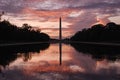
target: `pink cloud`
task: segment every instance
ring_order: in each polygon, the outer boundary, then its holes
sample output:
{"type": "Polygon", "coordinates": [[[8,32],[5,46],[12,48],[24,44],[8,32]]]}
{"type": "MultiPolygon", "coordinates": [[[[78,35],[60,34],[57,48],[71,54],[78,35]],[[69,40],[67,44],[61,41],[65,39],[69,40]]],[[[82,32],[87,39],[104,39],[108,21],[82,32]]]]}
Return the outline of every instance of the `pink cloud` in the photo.
{"type": "MultiPolygon", "coordinates": [[[[82,28],[87,28],[91,26],[96,23],[105,23],[109,22],[109,18],[111,17],[120,16],[118,13],[119,13],[120,6],[119,5],[120,1],[118,0],[107,0],[103,1],[99,0],[18,0],[10,0],[12,1],[6,0],[0,0],[0,10],[3,11],[3,10],[7,12],[8,13],[4,15],[7,17],[10,17],[11,22],[12,22],[18,25],[23,24],[24,22],[32,25],[33,26],[41,26],[50,28],[49,25],[53,26],[53,24],[47,24],[43,26],[42,24],[44,24],[48,22],[55,23],[54,26],[57,26],[56,23],[59,23],[59,17],[62,17],[63,25],[67,25],[65,23],[71,24],[67,26],[68,31],[65,32],[64,35],[67,33],[69,33],[68,37],[69,36],[72,35],[77,31],[84,29],[82,28]],[[100,17],[100,15],[105,15],[102,17],[100,17]]],[[[64,26],[63,27],[64,29],[64,26]]],[[[51,33],[52,35],[52,32],[51,33]]]]}

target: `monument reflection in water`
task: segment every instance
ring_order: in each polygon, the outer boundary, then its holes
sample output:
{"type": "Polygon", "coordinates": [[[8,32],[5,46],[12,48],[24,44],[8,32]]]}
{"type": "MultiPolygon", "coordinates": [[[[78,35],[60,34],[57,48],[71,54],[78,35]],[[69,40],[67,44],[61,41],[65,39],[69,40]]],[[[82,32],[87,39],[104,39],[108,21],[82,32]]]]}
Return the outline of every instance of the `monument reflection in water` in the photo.
{"type": "Polygon", "coordinates": [[[111,47],[105,46],[107,47],[92,45],[90,46],[76,43],[70,45],[62,44],[62,59],[60,59],[59,46],[59,44],[50,44],[46,43],[48,44],[31,45],[27,46],[7,47],[1,47],[0,50],[0,67],[1,71],[0,76],[0,80],[44,80],[48,80],[46,79],[53,80],[81,80],[79,79],[86,80],[119,80],[120,78],[120,49],[117,47],[111,47]],[[60,66],[60,60],[62,60],[62,64],[60,66]]]}

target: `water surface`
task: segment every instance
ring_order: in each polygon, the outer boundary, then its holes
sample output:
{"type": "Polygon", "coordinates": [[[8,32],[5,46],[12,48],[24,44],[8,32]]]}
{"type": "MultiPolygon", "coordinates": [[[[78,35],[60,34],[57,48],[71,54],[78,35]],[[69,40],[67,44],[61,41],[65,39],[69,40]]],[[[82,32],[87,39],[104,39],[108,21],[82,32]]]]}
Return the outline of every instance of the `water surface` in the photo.
{"type": "Polygon", "coordinates": [[[62,44],[62,54],[60,59],[60,57],[59,44],[39,44],[41,45],[29,46],[24,46],[5,48],[0,48],[0,80],[120,80],[120,54],[119,49],[109,48],[107,46],[107,48],[92,46],[74,45],[70,45],[62,44]],[[61,64],[60,66],[60,61],[62,61],[61,64]]]}

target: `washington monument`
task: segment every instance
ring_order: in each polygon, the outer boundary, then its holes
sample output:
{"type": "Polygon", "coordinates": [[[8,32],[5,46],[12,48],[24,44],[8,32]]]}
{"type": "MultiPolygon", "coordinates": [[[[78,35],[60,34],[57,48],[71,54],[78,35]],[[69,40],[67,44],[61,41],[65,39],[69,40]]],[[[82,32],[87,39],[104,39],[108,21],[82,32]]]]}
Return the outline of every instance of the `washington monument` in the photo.
{"type": "Polygon", "coordinates": [[[59,55],[60,66],[62,63],[62,20],[60,16],[59,23],[59,49],[60,57],[59,55]]]}

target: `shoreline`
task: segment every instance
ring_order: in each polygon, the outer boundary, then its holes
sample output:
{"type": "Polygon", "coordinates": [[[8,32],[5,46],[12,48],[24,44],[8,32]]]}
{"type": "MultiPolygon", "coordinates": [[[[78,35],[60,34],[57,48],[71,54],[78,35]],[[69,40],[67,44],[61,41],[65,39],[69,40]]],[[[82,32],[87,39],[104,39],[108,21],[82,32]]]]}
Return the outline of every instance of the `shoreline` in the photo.
{"type": "Polygon", "coordinates": [[[75,41],[48,41],[44,42],[19,42],[13,43],[15,42],[9,43],[0,43],[0,47],[11,46],[17,46],[30,45],[35,45],[39,44],[48,43],[54,44],[55,42],[55,44],[58,43],[71,44],[71,43],[75,44],[73,43],[77,44],[75,43],[82,44],[91,45],[95,45],[108,46],[120,46],[120,43],[108,42],[89,42],[75,41]]]}
{"type": "Polygon", "coordinates": [[[85,44],[92,45],[96,45],[109,46],[120,46],[120,43],[110,42],[84,42],[74,41],[70,41],[70,43],[74,43],[85,44]]]}
{"type": "Polygon", "coordinates": [[[17,46],[30,45],[35,45],[45,43],[50,43],[48,42],[17,42],[15,43],[4,43],[0,44],[0,48],[1,47],[13,46],[17,46]]]}

